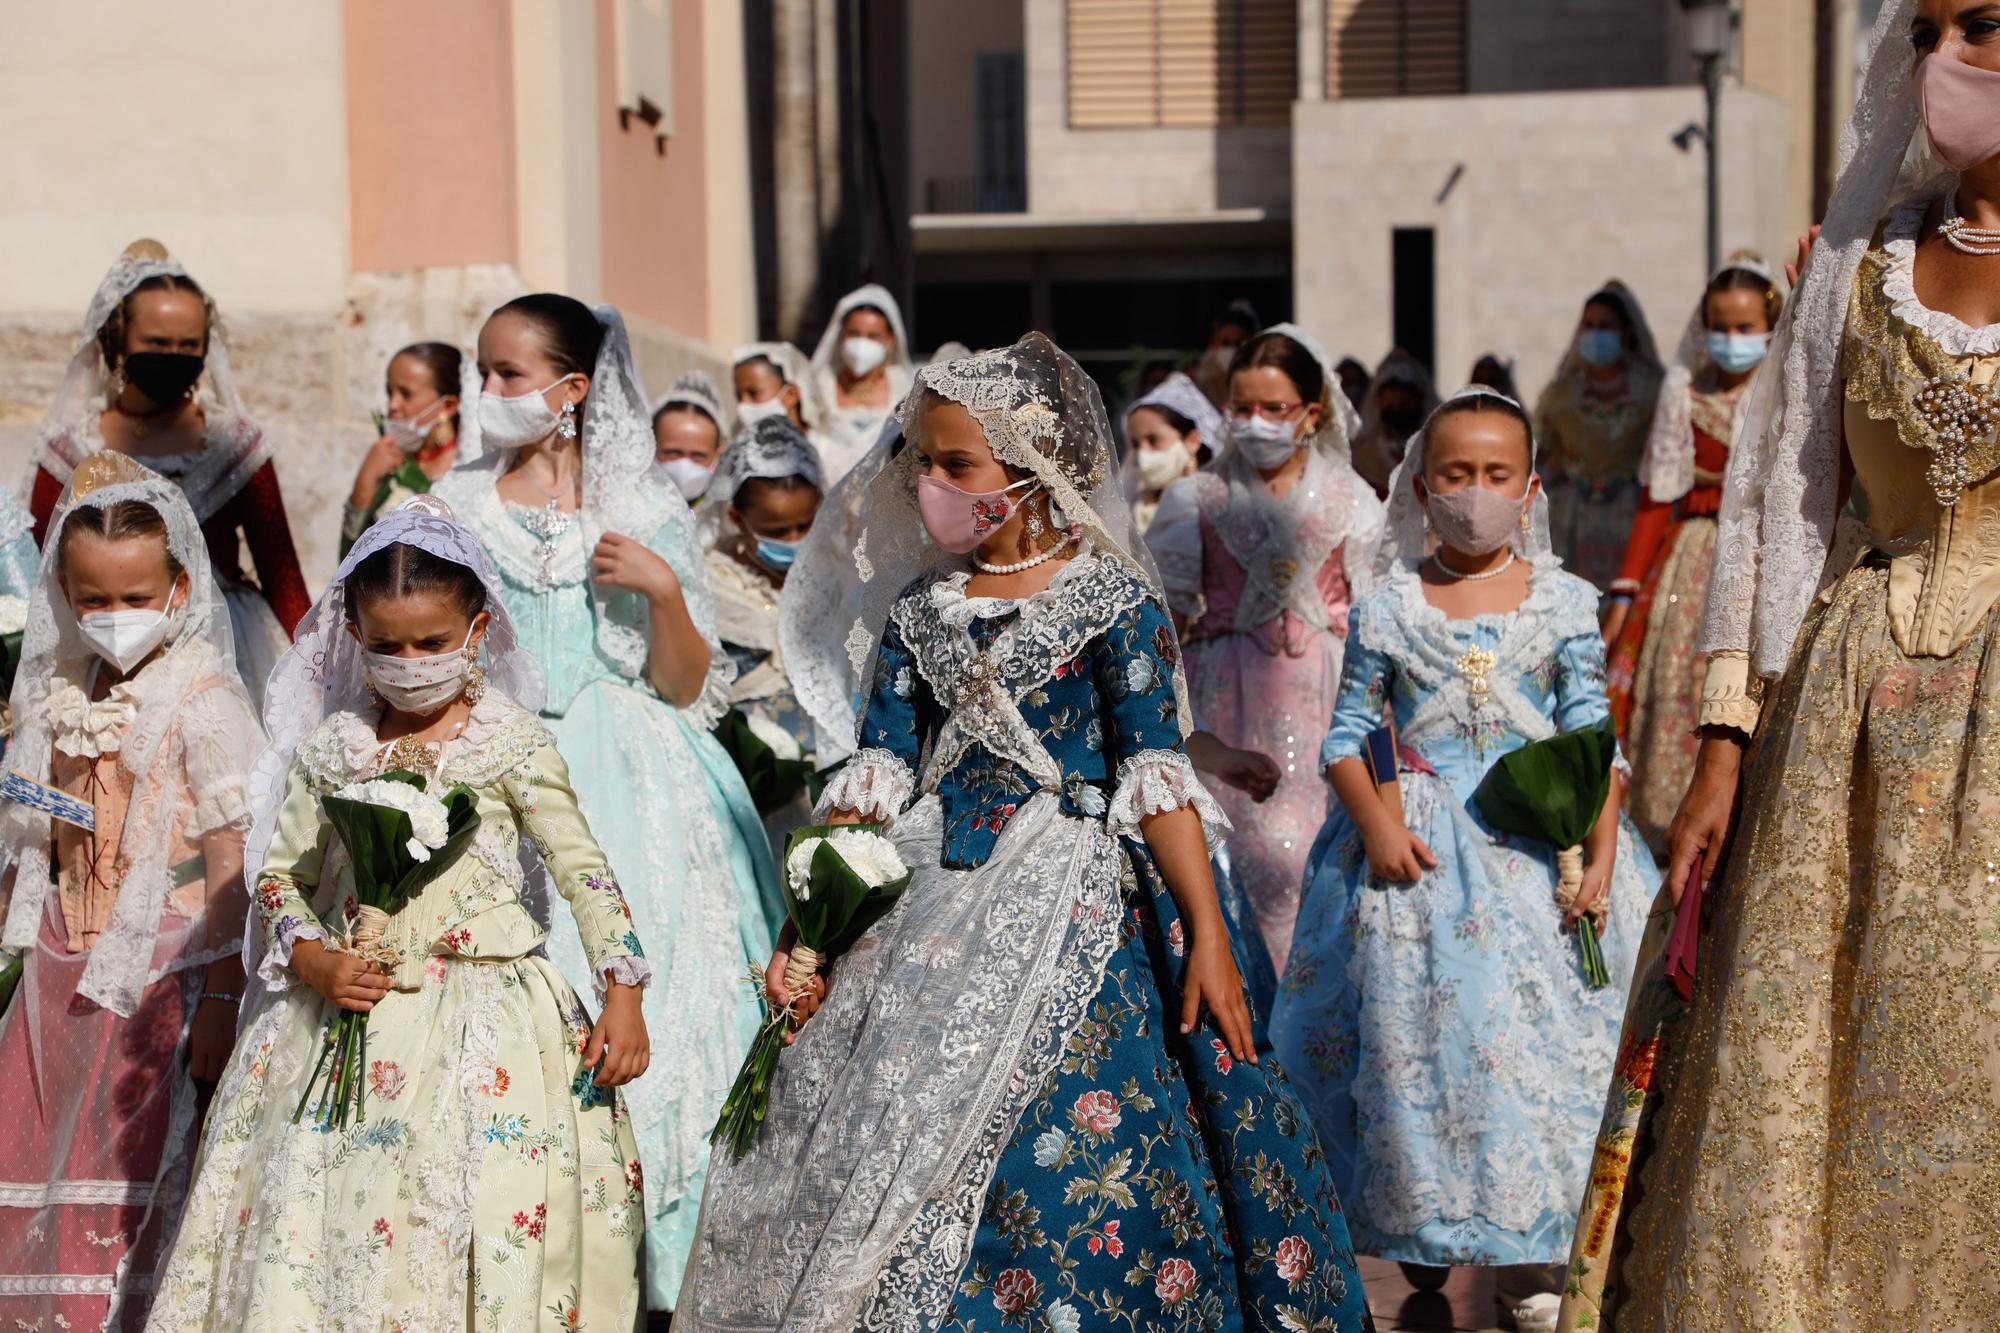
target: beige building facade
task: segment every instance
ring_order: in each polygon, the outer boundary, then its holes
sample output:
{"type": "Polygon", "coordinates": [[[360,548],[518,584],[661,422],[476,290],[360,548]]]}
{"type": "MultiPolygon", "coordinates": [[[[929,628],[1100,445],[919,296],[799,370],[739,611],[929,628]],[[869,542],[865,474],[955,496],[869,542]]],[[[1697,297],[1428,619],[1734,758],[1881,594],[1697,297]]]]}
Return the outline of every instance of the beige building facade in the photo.
{"type": "Polygon", "coordinates": [[[751,225],[741,5],[720,0],[290,0],[282,5],[233,0],[169,6],[122,0],[66,7],[0,0],[0,111],[14,127],[10,188],[0,200],[0,352],[10,370],[0,390],[0,468],[13,478],[27,471],[36,424],[62,376],[90,296],[114,257],[136,236],[156,236],[201,280],[222,309],[244,395],[273,436],[298,550],[314,587],[332,571],[340,506],[381,405],[384,363],[400,345],[430,337],[468,346],[492,306],[526,290],[557,290],[624,310],[647,383],[657,392],[690,366],[719,370],[728,348],[755,336],[756,288],[751,225]]]}
{"type": "MultiPolygon", "coordinates": [[[[1462,385],[1481,352],[1514,355],[1522,390],[1537,393],[1564,352],[1584,297],[1613,276],[1635,288],[1668,353],[1692,309],[1706,269],[1704,102],[1681,0],[1222,0],[1191,6],[1176,0],[928,0],[908,7],[913,243],[920,346],[948,337],[995,341],[1011,322],[1049,329],[1108,381],[1146,349],[1184,353],[1198,347],[1223,299],[1248,294],[1266,320],[1295,317],[1335,351],[1373,363],[1399,342],[1419,342],[1446,389],[1462,385]],[[1011,51],[1021,66],[1021,193],[1012,206],[950,183],[951,174],[993,176],[992,159],[1011,142],[984,74],[1011,51]],[[948,323],[986,318],[972,336],[948,323]]],[[[1856,21],[1854,0],[1738,0],[1719,123],[1722,253],[1753,248],[1778,263],[1811,217],[1850,89],[1856,21]]]]}

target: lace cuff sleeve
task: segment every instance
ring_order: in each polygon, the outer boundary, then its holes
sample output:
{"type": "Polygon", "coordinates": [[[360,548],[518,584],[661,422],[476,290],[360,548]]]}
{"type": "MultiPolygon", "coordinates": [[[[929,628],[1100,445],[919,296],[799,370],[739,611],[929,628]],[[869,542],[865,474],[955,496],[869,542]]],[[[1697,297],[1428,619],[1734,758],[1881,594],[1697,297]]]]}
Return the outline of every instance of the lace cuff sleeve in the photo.
{"type": "Polygon", "coordinates": [[[1759,717],[1763,683],[1751,675],[1748,653],[1742,650],[1723,650],[1710,654],[1703,681],[1699,717],[1701,726],[1722,726],[1735,729],[1749,735],[1754,733],[1759,717]]]}
{"type": "Polygon", "coordinates": [[[326,932],[294,882],[266,876],[258,885],[258,908],[266,929],[265,947],[257,967],[258,978],[273,992],[287,990],[301,981],[289,967],[294,945],[301,940],[326,940],[326,932]]]}
{"type": "Polygon", "coordinates": [[[700,694],[683,712],[693,726],[704,732],[713,730],[730,710],[732,691],[737,675],[735,662],[712,635],[703,634],[711,653],[711,660],[700,694]]]}
{"type": "Polygon", "coordinates": [[[908,806],[915,793],[916,779],[910,768],[889,750],[878,748],[865,748],[856,753],[828,783],[815,808],[815,818],[823,821],[835,810],[852,810],[871,822],[889,824],[908,806]]]}
{"type": "Polygon", "coordinates": [[[644,957],[634,955],[608,958],[602,962],[595,976],[596,997],[600,1006],[604,1003],[609,983],[617,983],[644,988],[650,986],[654,975],[653,963],[644,957]]]}
{"type": "Polygon", "coordinates": [[[1121,763],[1107,818],[1107,831],[1114,837],[1140,837],[1140,820],[1170,810],[1192,807],[1199,815],[1210,849],[1217,848],[1231,828],[1230,821],[1199,779],[1187,755],[1179,750],[1144,750],[1121,763]]]}

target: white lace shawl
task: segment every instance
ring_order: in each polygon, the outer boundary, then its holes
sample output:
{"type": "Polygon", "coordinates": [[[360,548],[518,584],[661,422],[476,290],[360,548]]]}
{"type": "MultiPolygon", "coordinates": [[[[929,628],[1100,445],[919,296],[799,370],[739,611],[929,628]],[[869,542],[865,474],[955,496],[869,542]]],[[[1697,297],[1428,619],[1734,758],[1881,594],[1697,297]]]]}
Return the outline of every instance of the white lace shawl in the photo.
{"type": "MultiPolygon", "coordinates": [[[[38,782],[49,783],[57,725],[55,696],[87,688],[95,655],[83,640],[59,581],[62,531],[71,514],[84,507],[105,507],[126,499],[145,503],[163,515],[169,549],[186,573],[189,589],[160,654],[129,679],[125,697],[132,707],[118,743],[121,766],[133,777],[135,798],[128,808],[119,843],[127,867],[111,916],[78,982],[78,993],[125,1017],[137,1011],[144,989],[160,973],[155,947],[164,906],[174,886],[169,859],[175,818],[181,813],[173,802],[142,799],[160,786],[154,766],[181,761],[188,752],[184,727],[228,730],[235,745],[255,743],[251,706],[236,673],[229,621],[195,515],[180,487],[120,457],[109,469],[124,478],[75,495],[73,481],[54,510],[33,595],[11,701],[15,730],[7,749],[7,767],[38,782]]],[[[33,947],[41,929],[45,904],[56,886],[48,815],[12,801],[0,809],[0,843],[16,871],[0,933],[0,948],[20,953],[33,947]]],[[[211,792],[227,786],[227,774],[208,775],[211,792]]]]}
{"type": "Polygon", "coordinates": [[[1782,676],[1800,626],[1827,568],[1837,520],[1842,422],[1841,348],[1854,277],[1880,219],[1899,203],[1936,193],[1954,180],[1920,134],[1911,83],[1913,55],[1905,37],[1916,0],[1887,0],[1875,24],[1862,85],[1841,141],[1843,166],[1818,238],[1764,363],[1740,409],[1718,522],[1717,549],[1699,647],[1710,654],[1747,653],[1758,676],[1782,676]]]}

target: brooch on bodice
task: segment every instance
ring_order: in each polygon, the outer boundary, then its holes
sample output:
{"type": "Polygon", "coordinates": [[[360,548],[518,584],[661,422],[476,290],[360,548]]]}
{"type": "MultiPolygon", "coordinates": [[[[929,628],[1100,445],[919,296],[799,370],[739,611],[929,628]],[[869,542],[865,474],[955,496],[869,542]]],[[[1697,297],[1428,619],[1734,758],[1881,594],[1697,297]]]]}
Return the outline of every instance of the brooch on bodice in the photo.
{"type": "Polygon", "coordinates": [[[1964,379],[1933,377],[1913,396],[1913,407],[1928,425],[1936,441],[1933,458],[1925,473],[1941,507],[1954,507],[1966,486],[1974,479],[1968,457],[1970,450],[1991,440],[2000,424],[2000,401],[1989,386],[1975,385],[1964,379]]]}
{"type": "Polygon", "coordinates": [[[1268,561],[1267,571],[1274,586],[1281,591],[1287,591],[1298,571],[1298,564],[1296,560],[1282,556],[1274,556],[1268,561]]]}
{"type": "Polygon", "coordinates": [[[1468,650],[1458,659],[1455,665],[1460,675],[1466,682],[1468,694],[1475,703],[1483,703],[1490,692],[1490,676],[1497,665],[1497,656],[1490,650],[1476,647],[1468,650]]]}
{"type": "Polygon", "coordinates": [[[987,703],[998,688],[998,669],[991,657],[983,651],[974,654],[964,665],[954,691],[955,704],[958,709],[975,709],[987,703]]]}

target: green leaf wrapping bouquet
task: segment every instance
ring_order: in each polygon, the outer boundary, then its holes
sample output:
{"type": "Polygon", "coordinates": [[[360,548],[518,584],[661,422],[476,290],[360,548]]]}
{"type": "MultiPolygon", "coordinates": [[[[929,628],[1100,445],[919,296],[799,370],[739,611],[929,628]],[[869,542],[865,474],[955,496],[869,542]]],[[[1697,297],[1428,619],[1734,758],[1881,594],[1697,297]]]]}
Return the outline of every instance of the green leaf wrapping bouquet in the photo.
{"type": "MultiPolygon", "coordinates": [[[[782,879],[788,915],[798,937],[783,982],[795,1004],[822,964],[847,950],[897,902],[913,877],[881,825],[858,824],[838,826],[817,825],[797,829],[788,840],[782,879]]],[[[770,1082],[785,1041],[796,1025],[791,1005],[770,1012],[752,1044],[712,1134],[712,1142],[725,1142],[738,1158],[748,1151],[768,1109],[770,1082]]],[[[753,966],[750,979],[760,996],[764,993],[764,974],[753,966]]]]}
{"type": "MultiPolygon", "coordinates": [[[[1566,909],[1581,888],[1583,865],[1581,847],[1602,812],[1608,795],[1617,746],[1613,724],[1607,719],[1592,727],[1568,732],[1523,746],[1498,760],[1475,791],[1474,800],[1487,823],[1500,832],[1546,841],[1556,848],[1559,874],[1557,898],[1566,909]]],[[[1579,961],[1586,982],[1595,990],[1610,984],[1599,936],[1608,917],[1608,895],[1602,895],[1577,922],[1579,961]]]]}
{"type": "MultiPolygon", "coordinates": [[[[322,813],[344,847],[352,865],[356,913],[339,937],[327,940],[328,950],[351,952],[393,973],[400,958],[384,939],[390,917],[416,892],[451,866],[469,846],[478,829],[477,796],[466,784],[455,784],[440,798],[429,795],[424,778],[403,769],[345,787],[321,799],[322,813]]],[[[367,1014],[344,1009],[327,1020],[320,1057],[295,1109],[294,1124],[303,1118],[315,1088],[320,1092],[312,1117],[322,1130],[345,1128],[350,1116],[365,1122],[367,1014]]]]}
{"type": "Polygon", "coordinates": [[[740,708],[732,708],[717,726],[714,733],[743,778],[760,816],[767,816],[792,802],[802,791],[815,801],[824,785],[824,777],[817,772],[812,761],[800,755],[796,742],[776,728],[763,728],[740,708]],[[781,752],[776,742],[782,742],[789,752],[781,752]]]}

